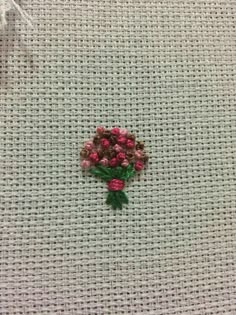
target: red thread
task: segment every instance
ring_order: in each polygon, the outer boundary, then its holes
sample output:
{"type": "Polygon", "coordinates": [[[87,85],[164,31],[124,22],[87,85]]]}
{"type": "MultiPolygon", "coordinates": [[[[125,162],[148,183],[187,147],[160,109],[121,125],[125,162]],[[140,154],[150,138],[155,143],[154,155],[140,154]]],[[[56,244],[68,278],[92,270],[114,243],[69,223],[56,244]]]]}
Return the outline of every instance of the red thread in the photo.
{"type": "Polygon", "coordinates": [[[117,179],[113,179],[107,183],[108,189],[111,191],[119,191],[123,190],[124,186],[125,186],[125,182],[121,180],[117,179]]]}
{"type": "Polygon", "coordinates": [[[116,157],[119,162],[122,162],[125,158],[126,157],[125,153],[121,152],[119,153],[118,153],[116,157]]]}
{"type": "Polygon", "coordinates": [[[128,139],[126,143],[126,147],[129,149],[130,149],[134,148],[135,144],[136,143],[132,140],[128,139]]]}
{"type": "Polygon", "coordinates": [[[120,132],[120,129],[116,127],[111,129],[111,133],[115,136],[119,136],[120,132]]]}
{"type": "Polygon", "coordinates": [[[116,167],[118,163],[118,160],[116,158],[112,158],[109,162],[109,166],[112,167],[116,167]]]}
{"type": "Polygon", "coordinates": [[[123,145],[125,144],[127,140],[126,137],[122,136],[119,136],[117,139],[118,144],[123,145]]]}
{"type": "Polygon", "coordinates": [[[137,161],[135,164],[135,170],[137,171],[141,171],[143,169],[144,165],[141,161],[137,161]]]}
{"type": "Polygon", "coordinates": [[[101,139],[101,144],[102,148],[107,149],[110,145],[109,139],[108,141],[106,138],[102,138],[104,139],[101,139]]]}
{"type": "Polygon", "coordinates": [[[98,153],[96,152],[94,152],[90,154],[89,157],[92,162],[97,163],[98,163],[99,159],[98,153]]]}

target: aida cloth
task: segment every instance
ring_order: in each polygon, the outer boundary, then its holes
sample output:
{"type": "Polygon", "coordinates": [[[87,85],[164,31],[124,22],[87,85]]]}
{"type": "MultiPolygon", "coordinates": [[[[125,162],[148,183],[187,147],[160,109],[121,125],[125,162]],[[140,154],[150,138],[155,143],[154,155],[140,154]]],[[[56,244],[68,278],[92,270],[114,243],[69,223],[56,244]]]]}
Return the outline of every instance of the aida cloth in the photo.
{"type": "Polygon", "coordinates": [[[235,34],[236,4],[235,0],[114,0],[33,0],[17,2],[34,19],[34,29],[30,29],[14,11],[8,12],[8,27],[0,38],[0,315],[132,315],[236,315],[236,205],[235,168],[236,38],[235,34]],[[149,167],[125,188],[131,202],[127,208],[115,211],[105,204],[107,188],[103,182],[91,176],[84,176],[80,169],[79,152],[84,141],[92,137],[98,125],[127,128],[143,141],[150,157],[149,167]]]}

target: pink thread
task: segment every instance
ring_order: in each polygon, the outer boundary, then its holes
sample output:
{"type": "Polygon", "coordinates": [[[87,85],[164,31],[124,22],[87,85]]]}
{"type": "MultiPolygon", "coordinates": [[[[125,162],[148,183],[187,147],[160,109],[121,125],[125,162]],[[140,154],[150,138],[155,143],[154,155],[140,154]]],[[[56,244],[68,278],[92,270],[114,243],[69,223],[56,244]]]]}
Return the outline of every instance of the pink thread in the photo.
{"type": "Polygon", "coordinates": [[[91,151],[92,150],[94,146],[92,141],[89,141],[85,142],[84,148],[89,151],[91,151]]]}
{"type": "Polygon", "coordinates": [[[135,144],[134,141],[133,141],[129,139],[128,139],[126,143],[126,147],[129,149],[130,149],[134,148],[135,144]]]}
{"type": "Polygon", "coordinates": [[[106,129],[102,126],[98,126],[96,130],[98,134],[102,134],[105,130],[106,129]]]}
{"type": "Polygon", "coordinates": [[[97,163],[99,160],[98,153],[96,152],[94,152],[90,154],[89,157],[92,162],[97,163]]]}
{"type": "Polygon", "coordinates": [[[123,145],[126,143],[127,139],[123,136],[119,136],[117,139],[118,144],[123,145]]]}
{"type": "Polygon", "coordinates": [[[102,148],[107,149],[110,145],[109,139],[108,141],[106,138],[104,138],[101,140],[101,144],[102,148]]]}
{"type": "Polygon", "coordinates": [[[141,171],[143,169],[144,165],[141,161],[137,161],[135,164],[135,170],[137,171],[141,171]]]}
{"type": "Polygon", "coordinates": [[[108,189],[111,191],[119,191],[123,190],[123,189],[125,186],[125,182],[121,180],[117,179],[113,179],[107,183],[108,189]]]}
{"type": "Polygon", "coordinates": [[[128,132],[127,129],[121,129],[120,132],[121,137],[122,136],[126,136],[128,132]]]}
{"type": "Polygon", "coordinates": [[[116,152],[120,152],[123,151],[122,147],[120,145],[116,144],[113,148],[116,152]]]}
{"type": "Polygon", "coordinates": [[[103,158],[102,161],[101,159],[99,163],[103,166],[108,166],[109,163],[107,158],[103,158]]]}
{"type": "Polygon", "coordinates": [[[80,165],[82,165],[80,166],[84,169],[86,169],[90,168],[91,164],[92,163],[88,160],[83,160],[80,165]]]}
{"type": "Polygon", "coordinates": [[[143,155],[141,150],[137,150],[136,152],[135,150],[135,156],[137,159],[141,159],[143,155]]]}
{"type": "Polygon", "coordinates": [[[116,127],[117,128],[112,128],[111,131],[112,134],[116,136],[118,136],[120,133],[120,129],[116,127]]]}
{"type": "Polygon", "coordinates": [[[114,167],[116,167],[118,163],[117,159],[116,158],[112,158],[109,162],[109,166],[114,167]]]}
{"type": "Polygon", "coordinates": [[[121,164],[122,167],[127,167],[129,165],[129,161],[126,159],[125,158],[121,164]]]}
{"type": "Polygon", "coordinates": [[[119,154],[118,152],[116,159],[117,157],[117,160],[121,162],[122,161],[124,160],[126,156],[125,153],[121,152],[119,154]]]}

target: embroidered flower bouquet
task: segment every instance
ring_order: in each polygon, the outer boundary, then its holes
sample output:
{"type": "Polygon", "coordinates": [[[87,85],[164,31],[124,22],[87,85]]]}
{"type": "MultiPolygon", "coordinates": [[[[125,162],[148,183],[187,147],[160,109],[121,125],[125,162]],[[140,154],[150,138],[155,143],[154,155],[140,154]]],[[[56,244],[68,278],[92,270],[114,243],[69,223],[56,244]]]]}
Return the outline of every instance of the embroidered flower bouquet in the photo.
{"type": "Polygon", "coordinates": [[[135,141],[135,136],[124,129],[115,128],[108,130],[102,127],[98,127],[97,132],[92,141],[87,141],[82,149],[80,153],[81,159],[81,167],[84,169],[89,169],[89,172],[107,182],[108,194],[106,202],[111,205],[113,209],[122,209],[122,204],[128,204],[128,198],[123,190],[126,182],[138,172],[142,170],[148,158],[144,151],[144,143],[135,141]]]}

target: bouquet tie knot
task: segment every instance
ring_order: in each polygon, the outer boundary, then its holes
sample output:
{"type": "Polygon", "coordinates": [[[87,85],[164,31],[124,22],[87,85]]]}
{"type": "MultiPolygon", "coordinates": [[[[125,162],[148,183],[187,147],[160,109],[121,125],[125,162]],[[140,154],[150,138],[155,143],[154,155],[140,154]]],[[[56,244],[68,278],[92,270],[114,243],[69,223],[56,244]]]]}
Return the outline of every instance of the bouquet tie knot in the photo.
{"type": "Polygon", "coordinates": [[[123,180],[117,179],[113,179],[109,181],[108,182],[107,184],[109,191],[122,191],[125,185],[125,182],[123,180]]]}

